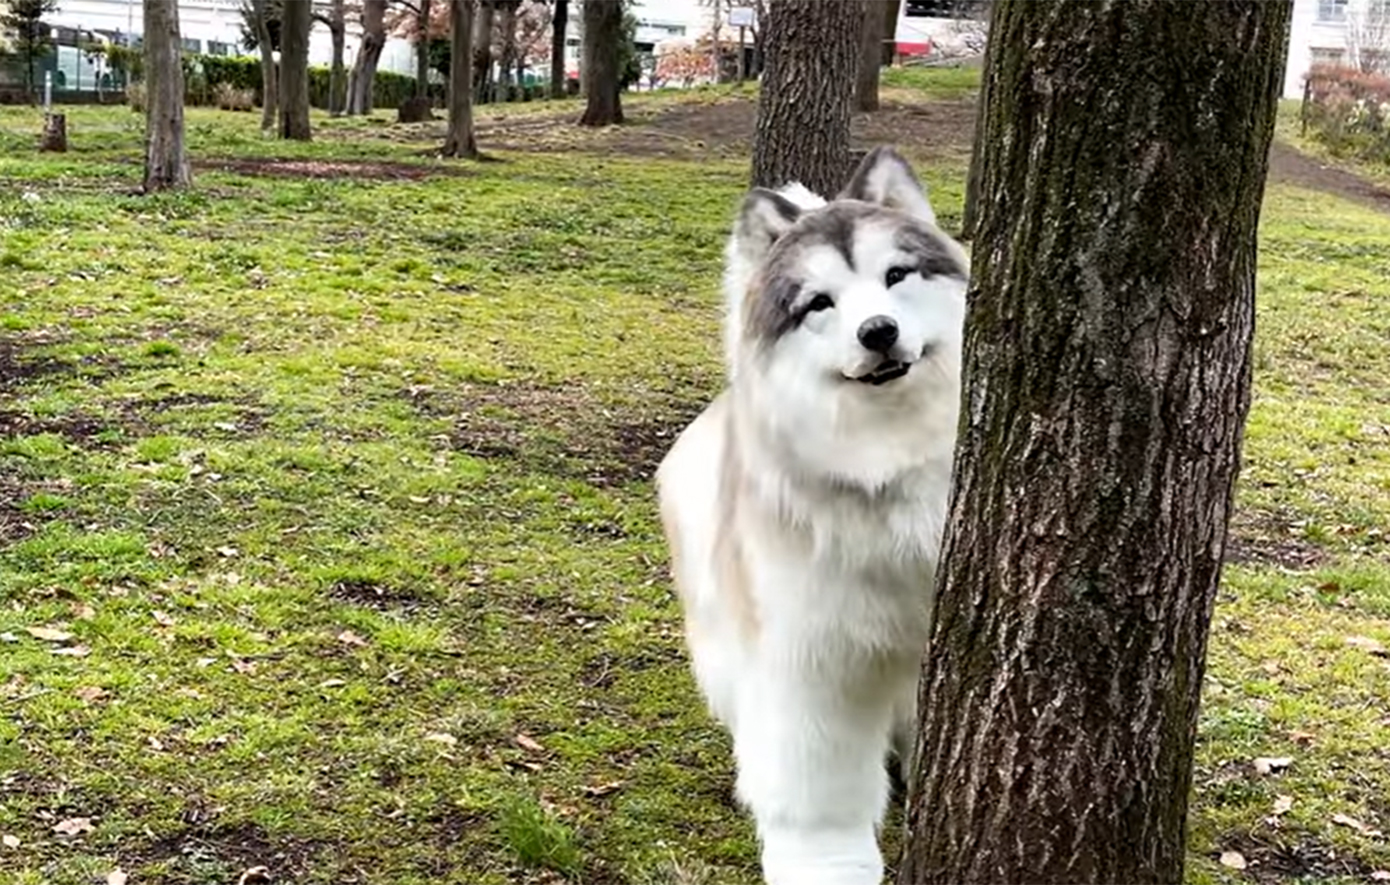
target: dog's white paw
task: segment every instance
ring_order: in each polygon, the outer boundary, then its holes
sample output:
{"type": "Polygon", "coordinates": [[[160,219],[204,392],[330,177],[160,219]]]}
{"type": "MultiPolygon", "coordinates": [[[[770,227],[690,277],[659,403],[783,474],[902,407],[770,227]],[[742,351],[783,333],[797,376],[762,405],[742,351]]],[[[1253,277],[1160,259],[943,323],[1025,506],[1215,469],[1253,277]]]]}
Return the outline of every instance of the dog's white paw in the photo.
{"type": "Polygon", "coordinates": [[[841,831],[769,831],[763,835],[762,867],[766,885],[880,885],[883,875],[883,865],[874,833],[871,828],[867,833],[849,833],[841,831]]]}

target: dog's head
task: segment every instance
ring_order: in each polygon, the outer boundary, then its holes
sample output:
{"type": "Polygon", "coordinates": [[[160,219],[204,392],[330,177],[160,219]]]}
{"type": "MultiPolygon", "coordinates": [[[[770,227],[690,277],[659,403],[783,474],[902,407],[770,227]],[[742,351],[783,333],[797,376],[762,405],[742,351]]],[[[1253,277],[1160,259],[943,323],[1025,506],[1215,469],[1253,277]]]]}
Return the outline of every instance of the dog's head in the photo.
{"type": "Polygon", "coordinates": [[[877,148],[866,157],[842,193],[828,203],[795,186],[781,191],[752,189],[740,210],[731,242],[730,314],[727,341],[735,377],[749,371],[775,387],[814,388],[823,396],[827,384],[837,389],[899,391],[956,382],[969,264],[962,246],[938,228],[928,197],[907,163],[891,149],[877,148]]]}

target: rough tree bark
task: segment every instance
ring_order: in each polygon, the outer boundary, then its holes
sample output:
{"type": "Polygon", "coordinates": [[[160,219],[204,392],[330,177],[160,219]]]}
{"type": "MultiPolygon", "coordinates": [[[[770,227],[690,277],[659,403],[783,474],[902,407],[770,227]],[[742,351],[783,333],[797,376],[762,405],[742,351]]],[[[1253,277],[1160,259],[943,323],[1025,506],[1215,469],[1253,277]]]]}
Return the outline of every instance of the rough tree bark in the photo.
{"type": "Polygon", "coordinates": [[[472,103],[473,99],[472,78],[473,0],[450,0],[451,48],[448,93],[448,130],[442,154],[449,157],[478,158],[478,152],[473,124],[472,103]]]}
{"type": "Polygon", "coordinates": [[[829,196],[837,193],[852,171],[849,149],[851,110],[860,52],[861,0],[773,0],[768,5],[764,42],[765,61],[753,148],[752,185],[776,188],[797,180],[813,191],[829,196]]]}
{"type": "Polygon", "coordinates": [[[568,0],[554,0],[554,8],[552,18],[553,30],[551,48],[551,72],[550,95],[552,99],[563,97],[566,93],[565,46],[568,17],[568,0]]]}
{"type": "Polygon", "coordinates": [[[473,83],[476,102],[485,103],[492,99],[491,92],[492,46],[494,37],[495,5],[491,0],[479,0],[474,55],[473,83]]]}
{"type": "Polygon", "coordinates": [[[187,188],[191,185],[191,173],[186,151],[184,128],[184,85],[177,0],[143,0],[144,31],[144,63],[146,98],[145,164],[143,187],[145,192],[187,188]]]}
{"type": "Polygon", "coordinates": [[[1250,389],[1257,226],[1287,42],[1291,0],[1181,4],[1152,0],[1105,4],[1034,0],[1001,3],[994,16],[990,106],[982,139],[981,218],[965,332],[961,420],[931,649],[924,659],[918,742],[899,883],[1181,883],[1193,746],[1209,622],[1220,571],[1250,389]]]}
{"type": "Polygon", "coordinates": [[[372,113],[375,75],[386,41],[385,20],[386,0],[363,0],[361,17],[363,36],[354,64],[350,79],[347,113],[351,115],[364,115],[372,113]]]}
{"type": "Polygon", "coordinates": [[[622,38],[622,0],[586,0],[583,4],[583,40],[581,68],[587,106],[579,121],[580,126],[601,126],[621,124],[624,120],[620,97],[620,49],[622,38]]]}
{"type": "Polygon", "coordinates": [[[281,32],[281,53],[279,77],[279,138],[284,139],[309,141],[311,137],[308,64],[309,37],[311,26],[311,4],[305,0],[292,0],[283,4],[281,32]]]}
{"type": "Polygon", "coordinates": [[[871,112],[879,109],[879,81],[886,24],[882,0],[861,0],[862,8],[860,39],[860,56],[855,84],[855,110],[862,112],[871,112]]]}
{"type": "Polygon", "coordinates": [[[252,5],[257,44],[261,62],[262,86],[262,110],[261,127],[263,134],[274,131],[277,117],[278,99],[277,70],[273,55],[272,43],[267,16],[267,0],[252,0],[252,5]]]}

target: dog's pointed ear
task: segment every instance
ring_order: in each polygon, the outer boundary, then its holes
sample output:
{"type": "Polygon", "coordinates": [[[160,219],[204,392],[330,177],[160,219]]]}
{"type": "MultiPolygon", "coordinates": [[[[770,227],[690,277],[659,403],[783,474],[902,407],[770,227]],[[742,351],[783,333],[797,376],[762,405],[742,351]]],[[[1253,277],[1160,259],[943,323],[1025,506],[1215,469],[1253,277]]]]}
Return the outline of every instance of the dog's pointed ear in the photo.
{"type": "Polygon", "coordinates": [[[735,237],[738,249],[744,259],[751,264],[758,264],[780,237],[795,224],[802,212],[802,208],[781,194],[765,188],[753,188],[745,198],[735,224],[735,237]]]}
{"type": "Polygon", "coordinates": [[[875,148],[866,155],[838,198],[857,200],[880,205],[907,213],[935,225],[936,217],[925,190],[905,159],[890,147],[881,146],[875,148]]]}

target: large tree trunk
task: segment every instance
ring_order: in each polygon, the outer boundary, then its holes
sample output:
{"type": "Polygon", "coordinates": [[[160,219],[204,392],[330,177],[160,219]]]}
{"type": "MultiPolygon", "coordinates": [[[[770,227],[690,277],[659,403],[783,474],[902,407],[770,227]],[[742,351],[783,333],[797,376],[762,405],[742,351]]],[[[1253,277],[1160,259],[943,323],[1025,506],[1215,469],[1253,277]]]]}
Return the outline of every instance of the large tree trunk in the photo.
{"type": "Polygon", "coordinates": [[[477,158],[478,154],[473,124],[472,102],[473,98],[472,82],[473,0],[451,0],[450,12],[451,36],[450,74],[448,88],[448,131],[442,152],[445,157],[477,158]]]}
{"type": "Polygon", "coordinates": [[[143,188],[146,193],[163,190],[188,188],[191,184],[191,173],[186,151],[184,129],[184,84],[177,0],[143,0],[144,34],[144,65],[146,100],[145,165],[143,188]]]}
{"type": "Polygon", "coordinates": [[[348,98],[347,114],[352,115],[365,115],[372,113],[375,75],[386,40],[384,17],[386,8],[386,0],[363,0],[361,17],[363,36],[354,64],[348,98]]]}
{"type": "Polygon", "coordinates": [[[828,198],[838,192],[851,173],[849,148],[852,102],[859,57],[862,11],[861,0],[772,0],[768,6],[764,41],[765,63],[753,150],[752,185],[776,188],[795,180],[828,198]]]}
{"type": "Polygon", "coordinates": [[[860,56],[855,84],[855,109],[862,112],[871,112],[879,109],[879,80],[886,22],[884,16],[882,0],[861,0],[862,8],[860,39],[860,56]]]}
{"type": "Polygon", "coordinates": [[[551,73],[550,96],[553,99],[566,95],[565,46],[568,17],[568,0],[554,0],[554,7],[552,19],[553,30],[551,48],[551,73]]]}
{"type": "Polygon", "coordinates": [[[262,86],[262,112],[261,127],[263,134],[274,131],[277,117],[278,99],[277,71],[273,53],[271,37],[267,17],[267,0],[252,0],[255,33],[261,62],[262,86]]]}
{"type": "Polygon", "coordinates": [[[344,55],[345,51],[346,19],[345,0],[332,0],[328,22],[332,44],[329,92],[329,111],[332,116],[339,116],[343,114],[346,101],[345,80],[346,81],[344,55]]]}
{"type": "Polygon", "coordinates": [[[473,83],[476,101],[484,104],[492,99],[491,89],[492,48],[496,7],[493,0],[479,0],[478,23],[474,52],[473,83]]]}
{"type": "Polygon", "coordinates": [[[308,64],[309,36],[311,25],[311,3],[300,0],[291,0],[283,4],[281,32],[281,54],[279,78],[279,111],[280,115],[279,138],[306,141],[311,140],[308,64]]]}
{"type": "Polygon", "coordinates": [[[1284,62],[1291,2],[1174,3],[1158,0],[1105,4],[1035,0],[998,4],[991,33],[990,104],[982,140],[981,218],[965,332],[962,415],[931,647],[925,661],[902,883],[1174,883],[1183,881],[1187,805],[1204,656],[1250,395],[1257,225],[1284,62]]]}
{"type": "Polygon", "coordinates": [[[583,42],[581,64],[582,78],[587,102],[586,109],[579,121],[580,126],[601,126],[621,124],[624,120],[620,97],[620,47],[622,38],[622,0],[586,0],[583,4],[583,42]]]}

